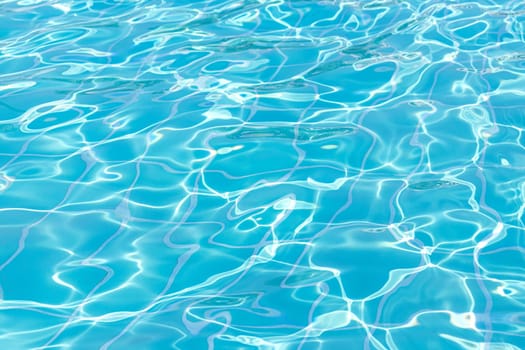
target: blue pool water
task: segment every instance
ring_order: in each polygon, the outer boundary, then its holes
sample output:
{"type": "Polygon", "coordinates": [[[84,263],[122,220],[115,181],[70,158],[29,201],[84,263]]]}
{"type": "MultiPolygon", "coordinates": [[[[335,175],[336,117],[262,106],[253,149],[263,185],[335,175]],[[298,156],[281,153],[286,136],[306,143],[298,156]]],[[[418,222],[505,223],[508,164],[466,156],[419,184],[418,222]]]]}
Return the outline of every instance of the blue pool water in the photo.
{"type": "Polygon", "coordinates": [[[307,0],[136,1],[2,0],[0,11],[0,349],[143,349],[380,350],[463,349],[504,350],[525,349],[525,7],[524,1],[307,0]]]}

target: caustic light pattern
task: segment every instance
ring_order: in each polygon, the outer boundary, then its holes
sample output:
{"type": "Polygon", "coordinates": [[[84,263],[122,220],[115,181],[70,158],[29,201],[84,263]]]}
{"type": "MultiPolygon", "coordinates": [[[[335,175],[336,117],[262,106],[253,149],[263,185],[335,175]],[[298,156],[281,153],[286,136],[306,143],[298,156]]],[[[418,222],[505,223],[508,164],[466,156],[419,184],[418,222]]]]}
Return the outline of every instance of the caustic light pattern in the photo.
{"type": "Polygon", "coordinates": [[[12,350],[43,349],[148,349],[373,350],[452,349],[516,350],[525,348],[525,91],[525,5],[523,1],[297,0],[146,1],[2,0],[0,10],[0,348],[12,350]]]}

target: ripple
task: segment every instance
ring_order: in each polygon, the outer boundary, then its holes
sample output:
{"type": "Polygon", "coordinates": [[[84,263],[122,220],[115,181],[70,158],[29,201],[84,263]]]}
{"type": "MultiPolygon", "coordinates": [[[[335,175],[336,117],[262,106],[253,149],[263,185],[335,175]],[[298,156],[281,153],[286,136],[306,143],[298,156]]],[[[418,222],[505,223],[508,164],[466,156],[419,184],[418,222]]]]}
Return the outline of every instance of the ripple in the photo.
{"type": "Polygon", "coordinates": [[[295,140],[303,142],[316,141],[327,139],[340,136],[348,135],[355,132],[355,128],[349,127],[327,127],[315,126],[307,127],[303,126],[299,127],[286,126],[276,127],[251,126],[249,127],[244,127],[233,133],[228,135],[229,138],[234,139],[259,139],[263,140],[268,139],[286,139],[295,140]]]}
{"type": "Polygon", "coordinates": [[[443,180],[430,180],[428,181],[422,181],[409,184],[409,188],[411,189],[420,191],[451,187],[459,185],[459,183],[453,181],[443,180]]]}

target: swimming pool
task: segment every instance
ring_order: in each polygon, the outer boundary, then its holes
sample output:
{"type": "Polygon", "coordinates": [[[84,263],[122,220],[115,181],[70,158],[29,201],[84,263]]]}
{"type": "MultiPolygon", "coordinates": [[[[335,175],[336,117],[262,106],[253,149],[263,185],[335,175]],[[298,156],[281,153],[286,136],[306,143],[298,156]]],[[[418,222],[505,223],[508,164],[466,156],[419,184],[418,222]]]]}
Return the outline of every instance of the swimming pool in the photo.
{"type": "Polygon", "coordinates": [[[299,349],[304,350],[375,349],[525,349],[525,88],[525,4],[519,1],[308,1],[304,0],[140,1],[5,0],[0,2],[0,240],[0,349],[299,349]]]}

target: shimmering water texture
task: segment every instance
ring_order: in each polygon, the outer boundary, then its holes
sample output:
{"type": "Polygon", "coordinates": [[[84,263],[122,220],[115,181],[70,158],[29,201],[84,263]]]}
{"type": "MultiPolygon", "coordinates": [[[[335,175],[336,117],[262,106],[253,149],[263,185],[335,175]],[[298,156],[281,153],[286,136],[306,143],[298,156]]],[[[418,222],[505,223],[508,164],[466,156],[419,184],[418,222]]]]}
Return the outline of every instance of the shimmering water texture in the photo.
{"type": "Polygon", "coordinates": [[[296,0],[144,1],[0,0],[0,349],[105,349],[326,350],[525,349],[525,3],[521,1],[316,1],[296,0]]]}

